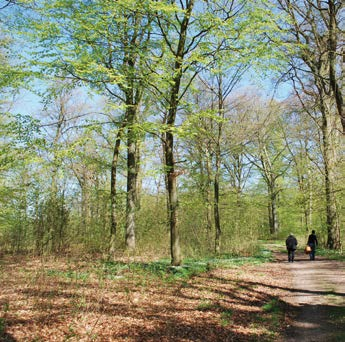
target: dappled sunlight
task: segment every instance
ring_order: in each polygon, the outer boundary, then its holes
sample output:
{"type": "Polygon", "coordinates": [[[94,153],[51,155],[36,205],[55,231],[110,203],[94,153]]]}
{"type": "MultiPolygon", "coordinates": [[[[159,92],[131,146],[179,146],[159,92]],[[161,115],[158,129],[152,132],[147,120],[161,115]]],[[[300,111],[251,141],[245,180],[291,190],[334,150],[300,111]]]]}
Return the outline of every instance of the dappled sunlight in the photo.
{"type": "Polygon", "coordinates": [[[132,271],[127,274],[127,278],[110,279],[97,272],[95,265],[90,263],[88,268],[84,265],[79,269],[80,264],[70,264],[67,268],[63,260],[42,264],[36,260],[27,263],[24,259],[22,265],[9,262],[10,267],[5,278],[1,280],[1,286],[5,291],[0,294],[0,302],[3,308],[6,302],[7,310],[2,312],[6,323],[6,333],[19,340],[50,339],[52,335],[57,340],[69,339],[73,341],[93,340],[168,341],[174,340],[185,341],[232,341],[255,341],[258,337],[263,340],[279,332],[280,322],[285,320],[282,311],[274,315],[276,322],[272,326],[272,313],[263,311],[263,306],[276,298],[278,291],[274,291],[270,288],[251,283],[249,279],[262,278],[271,286],[275,286],[263,269],[256,266],[245,266],[202,273],[189,279],[172,281],[150,276],[146,273],[132,271]],[[15,280],[16,287],[8,287],[10,279],[15,280]],[[23,276],[16,277],[19,271],[23,276]],[[81,278],[75,274],[84,274],[81,278]]]}

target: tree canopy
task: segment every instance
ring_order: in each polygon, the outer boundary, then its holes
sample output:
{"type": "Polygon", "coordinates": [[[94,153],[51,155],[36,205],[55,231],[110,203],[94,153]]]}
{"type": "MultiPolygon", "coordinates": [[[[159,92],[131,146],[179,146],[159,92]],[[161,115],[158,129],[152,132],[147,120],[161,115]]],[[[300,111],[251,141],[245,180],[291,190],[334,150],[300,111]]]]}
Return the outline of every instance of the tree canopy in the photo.
{"type": "Polygon", "coordinates": [[[148,251],[170,256],[172,265],[179,266],[185,256],[199,254],[248,253],[259,238],[282,237],[293,229],[303,236],[312,228],[320,230],[320,241],[335,250],[342,246],[344,156],[343,125],[343,80],[344,70],[341,17],[343,10],[341,2],[299,1],[200,0],[156,1],[120,0],[116,1],[80,0],[24,0],[0,2],[0,25],[8,27],[0,38],[0,62],[1,112],[0,193],[1,199],[0,244],[5,250],[30,251],[37,253],[100,252],[113,257],[124,252],[137,253],[148,251]]]}

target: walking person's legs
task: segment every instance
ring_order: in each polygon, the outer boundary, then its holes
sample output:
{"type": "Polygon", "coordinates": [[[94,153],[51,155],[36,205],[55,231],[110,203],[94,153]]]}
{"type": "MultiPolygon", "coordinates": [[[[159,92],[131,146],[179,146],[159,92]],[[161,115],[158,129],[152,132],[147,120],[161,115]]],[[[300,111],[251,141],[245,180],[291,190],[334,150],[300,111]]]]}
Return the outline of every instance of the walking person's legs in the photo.
{"type": "Polygon", "coordinates": [[[310,248],[311,246],[311,251],[309,255],[310,256],[310,260],[315,260],[315,245],[313,244],[309,244],[310,248]]]}
{"type": "Polygon", "coordinates": [[[288,260],[289,262],[293,262],[294,260],[294,250],[290,249],[288,249],[288,260]]]}

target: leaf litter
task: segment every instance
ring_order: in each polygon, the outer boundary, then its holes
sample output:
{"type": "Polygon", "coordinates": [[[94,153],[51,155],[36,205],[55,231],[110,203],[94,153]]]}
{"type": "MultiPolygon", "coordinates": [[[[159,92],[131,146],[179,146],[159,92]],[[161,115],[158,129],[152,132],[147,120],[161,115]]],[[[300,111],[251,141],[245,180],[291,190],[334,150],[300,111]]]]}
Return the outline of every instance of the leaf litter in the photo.
{"type": "Polygon", "coordinates": [[[3,341],[208,341],[274,341],[289,323],[289,317],[280,299],[289,289],[289,280],[287,274],[282,271],[277,263],[268,263],[257,265],[242,265],[230,268],[222,268],[212,269],[189,277],[173,278],[164,276],[164,272],[160,270],[161,277],[155,276],[136,267],[130,268],[124,262],[118,267],[111,269],[95,261],[71,261],[65,258],[46,259],[22,257],[13,259],[7,256],[1,261],[0,298],[0,336],[3,341]]]}

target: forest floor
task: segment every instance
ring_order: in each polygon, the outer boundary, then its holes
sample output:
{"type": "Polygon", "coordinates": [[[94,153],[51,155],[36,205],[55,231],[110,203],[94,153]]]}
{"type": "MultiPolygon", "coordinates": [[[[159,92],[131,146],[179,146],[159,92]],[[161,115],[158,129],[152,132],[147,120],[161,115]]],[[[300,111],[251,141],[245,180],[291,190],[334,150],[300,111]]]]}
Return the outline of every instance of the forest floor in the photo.
{"type": "Polygon", "coordinates": [[[0,260],[0,341],[185,341],[333,341],[345,341],[345,263],[319,258],[311,263],[305,255],[297,254],[295,263],[288,263],[286,253],[274,252],[274,260],[268,263],[252,264],[241,264],[227,268],[217,268],[186,278],[167,277],[162,274],[149,272],[148,264],[142,263],[140,268],[130,267],[125,263],[108,264],[90,260],[46,259],[6,256],[0,260]]]}

